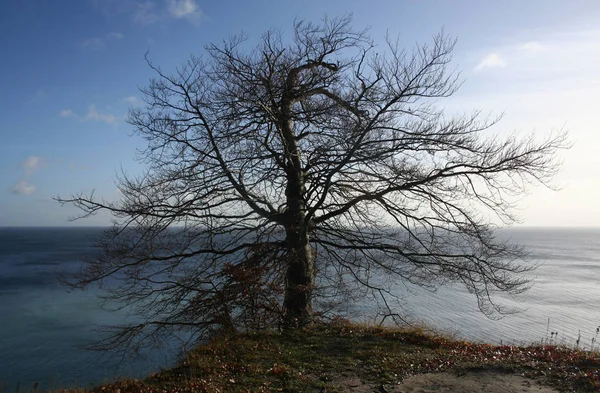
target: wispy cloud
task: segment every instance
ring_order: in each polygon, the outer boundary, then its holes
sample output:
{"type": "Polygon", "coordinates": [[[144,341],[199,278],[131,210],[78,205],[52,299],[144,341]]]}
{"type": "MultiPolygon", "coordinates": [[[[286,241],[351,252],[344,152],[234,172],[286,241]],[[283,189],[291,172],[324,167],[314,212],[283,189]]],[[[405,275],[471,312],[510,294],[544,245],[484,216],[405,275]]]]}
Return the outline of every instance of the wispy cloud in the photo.
{"type": "Polygon", "coordinates": [[[32,194],[36,191],[36,187],[32,184],[26,181],[26,180],[22,180],[17,183],[11,188],[11,192],[14,194],[23,195],[28,195],[32,194]]]}
{"type": "Polygon", "coordinates": [[[110,125],[114,125],[118,122],[118,118],[114,115],[109,113],[102,112],[98,110],[95,104],[91,104],[88,109],[87,113],[83,116],[76,113],[71,109],[64,109],[59,112],[59,116],[66,118],[73,118],[77,119],[81,121],[98,121],[103,122],[110,125]]]}
{"type": "Polygon", "coordinates": [[[122,101],[134,106],[140,104],[140,100],[135,96],[129,96],[124,98],[123,97],[122,101]]]}
{"type": "Polygon", "coordinates": [[[107,39],[113,39],[120,40],[124,38],[125,37],[123,33],[117,32],[110,32],[112,33],[108,33],[106,36],[107,39]]]}
{"type": "Polygon", "coordinates": [[[517,48],[520,50],[529,52],[536,53],[540,52],[546,49],[544,45],[537,41],[530,41],[525,43],[518,46],[517,48]]]}
{"type": "Polygon", "coordinates": [[[196,0],[168,0],[168,4],[167,8],[170,15],[174,18],[179,19],[183,18],[197,23],[202,16],[202,13],[195,1],[196,0]]]}
{"type": "MultiPolygon", "coordinates": [[[[197,26],[204,16],[198,0],[91,0],[97,10],[108,16],[130,15],[132,20],[135,24],[147,26],[170,20],[184,20],[197,26]]],[[[115,36],[111,38],[119,38],[115,36]]]]}
{"type": "MultiPolygon", "coordinates": [[[[555,90],[559,79],[566,87],[580,81],[589,85],[586,81],[597,79],[597,65],[600,61],[600,54],[597,49],[600,38],[600,28],[581,28],[575,27],[574,30],[562,31],[550,29],[546,31],[533,31],[514,39],[508,40],[494,48],[483,48],[473,60],[474,64],[473,71],[478,72],[483,75],[492,74],[483,71],[498,70],[505,66],[507,72],[502,72],[507,82],[516,80],[523,89],[525,81],[530,82],[529,89],[541,89],[541,83],[548,83],[555,90]]],[[[501,73],[493,73],[495,78],[501,73]]],[[[505,83],[501,84],[506,87],[505,83]]]]}
{"type": "Polygon", "coordinates": [[[36,103],[43,100],[48,98],[48,94],[47,93],[44,89],[40,88],[38,88],[31,96],[27,103],[30,104],[36,103]]]}
{"type": "Polygon", "coordinates": [[[102,113],[97,110],[95,105],[93,103],[89,108],[84,120],[91,120],[104,122],[110,125],[115,125],[117,121],[116,116],[106,113],[102,113]]]}
{"type": "Polygon", "coordinates": [[[496,53],[490,53],[483,58],[478,64],[475,68],[475,71],[481,71],[485,69],[498,68],[502,68],[507,66],[506,62],[501,56],[496,53]]]}
{"type": "Polygon", "coordinates": [[[133,14],[133,22],[143,25],[149,25],[157,22],[160,18],[157,8],[156,3],[152,1],[144,1],[136,4],[136,8],[133,14]]]}
{"type": "Polygon", "coordinates": [[[133,21],[138,24],[143,25],[150,25],[169,18],[178,19],[184,19],[189,22],[197,25],[202,18],[203,14],[200,8],[195,0],[167,0],[163,3],[165,6],[160,5],[157,1],[150,0],[142,1],[136,3],[133,13],[133,21]]]}
{"type": "Polygon", "coordinates": [[[123,33],[117,32],[112,32],[107,34],[103,37],[94,37],[87,39],[82,42],[81,46],[85,49],[96,50],[100,50],[106,48],[107,41],[112,40],[121,40],[125,37],[123,33]]]}
{"type": "Polygon", "coordinates": [[[77,117],[71,109],[64,109],[59,112],[59,116],[66,118],[71,117],[77,117]]]}
{"type": "Polygon", "coordinates": [[[39,156],[29,156],[22,162],[20,166],[25,170],[25,173],[21,180],[12,186],[10,190],[12,194],[21,195],[28,195],[32,194],[36,191],[36,187],[30,182],[27,179],[44,166],[46,162],[44,158],[39,156]]]}
{"type": "Polygon", "coordinates": [[[44,160],[42,157],[36,156],[31,156],[26,159],[26,160],[22,162],[21,166],[26,170],[26,176],[30,176],[44,165],[44,160]]]}
{"type": "Polygon", "coordinates": [[[90,49],[97,50],[101,49],[105,47],[105,43],[103,39],[95,37],[93,38],[89,38],[82,42],[81,46],[85,49],[90,49]]]}

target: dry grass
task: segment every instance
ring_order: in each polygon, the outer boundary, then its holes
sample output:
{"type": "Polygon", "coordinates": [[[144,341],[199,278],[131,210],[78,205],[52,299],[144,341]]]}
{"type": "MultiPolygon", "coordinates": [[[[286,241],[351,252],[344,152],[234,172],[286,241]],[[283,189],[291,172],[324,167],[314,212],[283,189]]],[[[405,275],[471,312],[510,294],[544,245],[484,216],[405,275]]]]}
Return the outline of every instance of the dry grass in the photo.
{"type": "Polygon", "coordinates": [[[265,332],[233,335],[216,339],[191,351],[176,368],[155,374],[143,381],[127,380],[94,388],[93,392],[234,392],[343,392],[343,381],[360,380],[379,385],[395,385],[411,374],[447,371],[461,373],[473,370],[486,370],[515,373],[534,378],[565,391],[600,392],[600,354],[553,346],[535,346],[523,347],[474,344],[428,333],[421,329],[406,330],[360,326],[342,322],[281,333],[265,332]]]}

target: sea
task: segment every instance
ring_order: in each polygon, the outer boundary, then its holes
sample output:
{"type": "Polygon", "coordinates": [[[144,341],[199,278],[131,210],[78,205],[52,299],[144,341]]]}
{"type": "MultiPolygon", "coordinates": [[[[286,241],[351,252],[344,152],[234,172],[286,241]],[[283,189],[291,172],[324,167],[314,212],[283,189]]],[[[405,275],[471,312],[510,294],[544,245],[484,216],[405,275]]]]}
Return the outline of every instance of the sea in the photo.
{"type": "MultiPolygon", "coordinates": [[[[99,251],[94,246],[94,239],[101,234],[102,228],[0,228],[0,392],[77,387],[86,388],[120,378],[140,378],[173,365],[177,354],[159,349],[145,356],[126,359],[105,353],[86,350],[87,346],[101,337],[99,327],[122,323],[126,315],[102,309],[97,289],[69,290],[62,285],[59,278],[81,269],[82,260],[99,251]]],[[[600,314],[600,228],[511,228],[499,230],[499,236],[524,246],[530,255],[530,263],[539,266],[527,276],[532,280],[532,287],[523,294],[499,299],[519,311],[497,320],[489,319],[478,310],[476,299],[459,285],[446,286],[433,291],[407,287],[398,288],[405,311],[411,318],[442,333],[472,341],[508,345],[524,345],[536,343],[562,344],[587,350],[599,350],[600,314]]],[[[377,323],[365,316],[363,322],[377,323]]]]}

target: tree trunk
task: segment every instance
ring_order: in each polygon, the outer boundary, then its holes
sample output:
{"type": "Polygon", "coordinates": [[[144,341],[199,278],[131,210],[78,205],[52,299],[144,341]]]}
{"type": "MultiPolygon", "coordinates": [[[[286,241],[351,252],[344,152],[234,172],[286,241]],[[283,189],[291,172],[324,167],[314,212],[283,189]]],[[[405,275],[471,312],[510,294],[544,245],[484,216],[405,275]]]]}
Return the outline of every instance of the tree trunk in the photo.
{"type": "Polygon", "coordinates": [[[312,309],[312,295],[314,284],[314,259],[308,235],[305,229],[295,228],[292,227],[287,229],[288,260],[286,278],[286,284],[284,304],[285,311],[286,325],[290,327],[303,326],[309,323],[311,319],[312,309]]]}
{"type": "Polygon", "coordinates": [[[312,311],[312,299],[314,283],[314,260],[309,240],[309,232],[306,220],[305,182],[306,178],[305,169],[302,164],[301,154],[293,128],[292,106],[298,98],[295,92],[301,67],[290,70],[287,76],[280,109],[280,130],[285,148],[286,174],[287,179],[285,224],[287,251],[287,266],[285,296],[284,300],[285,322],[288,327],[303,326],[310,322],[312,311]]]}
{"type": "Polygon", "coordinates": [[[286,314],[286,325],[291,326],[303,326],[310,322],[312,311],[312,299],[314,283],[314,258],[309,240],[309,230],[306,220],[306,204],[304,199],[305,185],[305,180],[303,172],[290,164],[288,168],[288,182],[286,190],[287,203],[286,220],[286,227],[287,265],[284,307],[286,314]]]}

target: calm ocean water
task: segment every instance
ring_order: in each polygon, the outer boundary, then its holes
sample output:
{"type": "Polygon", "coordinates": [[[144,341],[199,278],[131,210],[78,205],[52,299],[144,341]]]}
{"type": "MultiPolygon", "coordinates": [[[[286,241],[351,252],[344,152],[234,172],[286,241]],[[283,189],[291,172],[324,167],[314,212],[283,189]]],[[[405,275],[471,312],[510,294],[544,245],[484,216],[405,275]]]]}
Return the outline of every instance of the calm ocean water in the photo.
{"type": "MultiPolygon", "coordinates": [[[[71,386],[87,386],[123,376],[141,377],[169,365],[174,360],[159,352],[150,358],[124,361],[81,348],[99,337],[94,327],[123,321],[122,316],[100,309],[94,290],[68,292],[58,282],[58,275],[78,269],[82,258],[95,252],[91,241],[102,229],[94,228],[0,228],[0,390],[15,391],[19,382],[22,389],[30,388],[36,381],[44,388],[71,386]]],[[[405,300],[414,318],[448,332],[454,332],[466,339],[493,343],[524,344],[542,340],[551,332],[556,332],[557,342],[574,345],[579,336],[580,346],[589,349],[600,325],[600,229],[536,229],[506,229],[500,233],[523,245],[532,253],[533,261],[541,266],[532,273],[535,285],[524,294],[506,300],[507,304],[520,308],[521,312],[494,322],[486,318],[478,311],[475,299],[459,287],[444,287],[433,293],[416,288],[406,291],[405,300]]]]}

